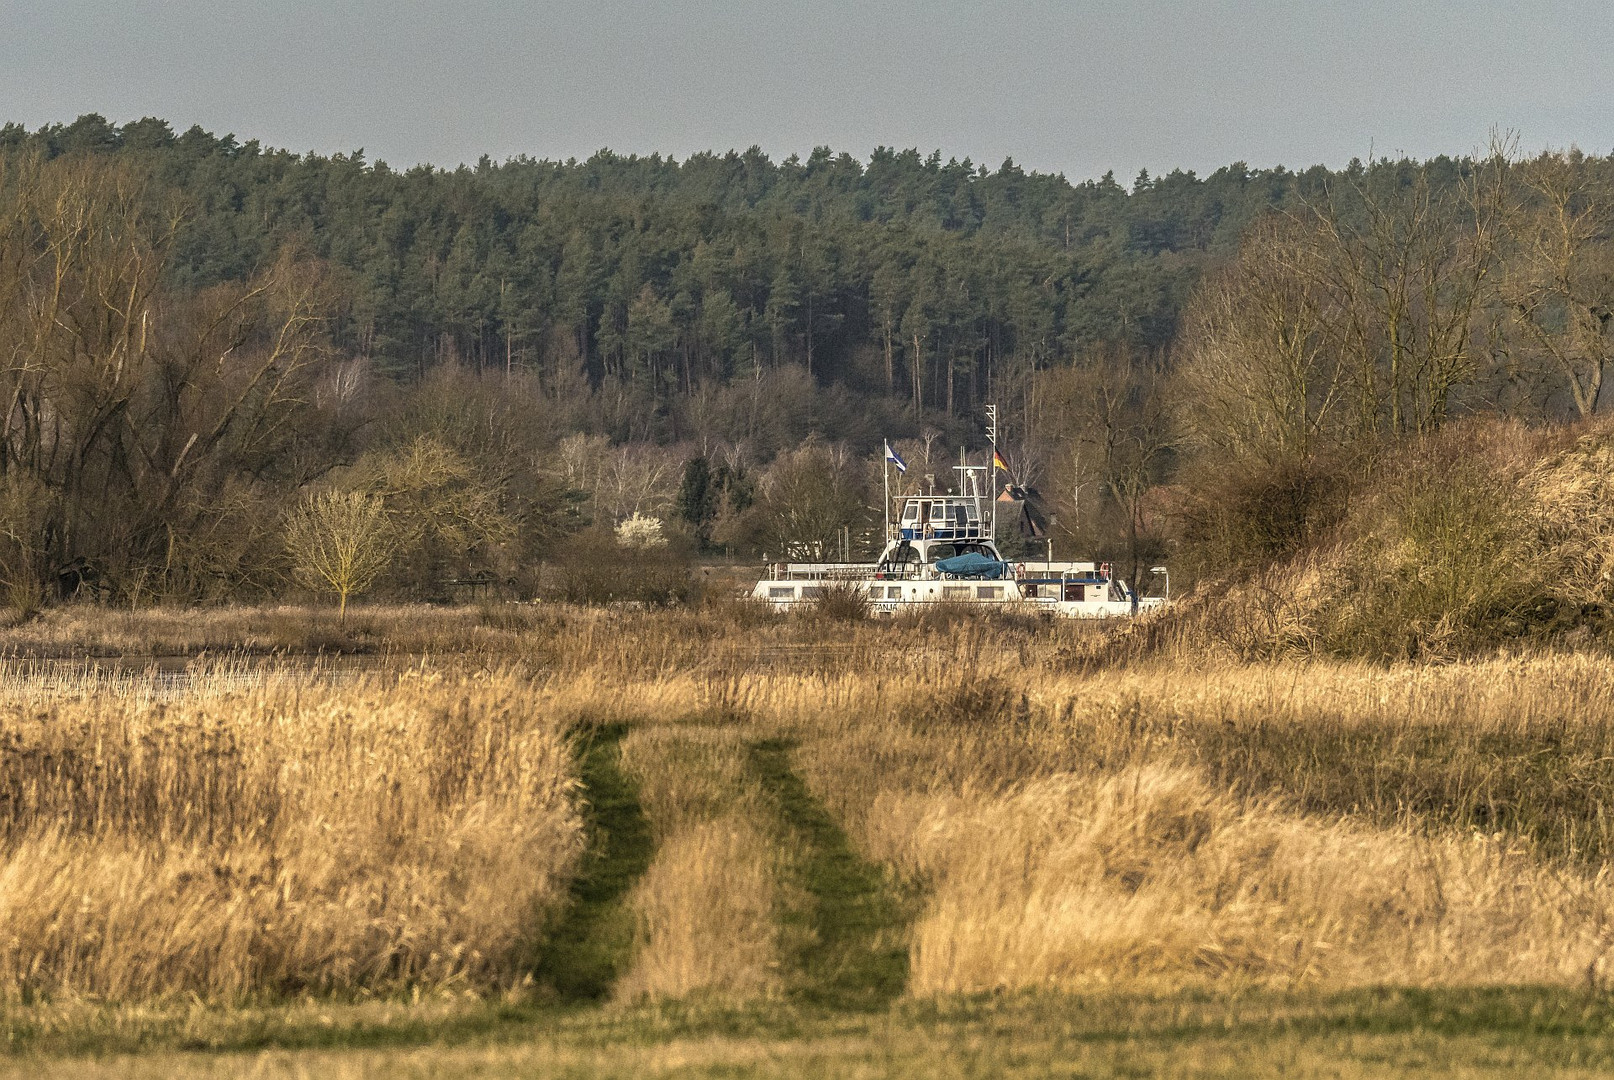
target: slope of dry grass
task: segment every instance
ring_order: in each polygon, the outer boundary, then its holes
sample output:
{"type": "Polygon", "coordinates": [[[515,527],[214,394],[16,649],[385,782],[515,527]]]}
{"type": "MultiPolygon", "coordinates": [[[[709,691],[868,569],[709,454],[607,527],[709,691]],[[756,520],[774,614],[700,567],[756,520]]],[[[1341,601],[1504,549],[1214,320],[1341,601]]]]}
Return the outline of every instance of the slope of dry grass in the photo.
{"type": "MultiPolygon", "coordinates": [[[[1571,425],[1543,428],[1495,418],[1469,418],[1436,434],[1404,442],[1360,472],[1351,472],[1337,517],[1288,539],[1281,557],[1250,567],[1248,550],[1218,548],[1219,540],[1191,557],[1208,577],[1168,613],[1113,634],[1077,643],[1073,658],[1104,665],[1151,657],[1192,661],[1208,654],[1254,661],[1294,655],[1356,657],[1378,660],[1474,658],[1503,645],[1568,644],[1608,651],[1614,635],[1614,421],[1601,417],[1571,425]]],[[[1238,513],[1260,515],[1259,503],[1238,513]]]]}

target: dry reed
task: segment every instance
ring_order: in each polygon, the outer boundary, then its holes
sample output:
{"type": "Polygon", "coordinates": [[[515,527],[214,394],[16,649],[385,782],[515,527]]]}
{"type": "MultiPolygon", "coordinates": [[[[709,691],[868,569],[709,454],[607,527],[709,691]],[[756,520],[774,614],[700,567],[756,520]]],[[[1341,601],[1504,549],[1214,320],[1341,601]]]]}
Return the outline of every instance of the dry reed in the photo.
{"type": "Polygon", "coordinates": [[[315,674],[213,688],[207,678],[160,701],[89,685],[42,698],[28,680],[0,680],[0,995],[68,992],[125,998],[189,992],[222,999],[259,991],[382,989],[403,984],[494,986],[516,982],[539,929],[538,916],[563,890],[581,844],[564,732],[518,671],[471,676],[416,670],[331,684],[315,674]]]}
{"type": "Polygon", "coordinates": [[[14,931],[0,963],[12,995],[50,987],[129,996],[182,988],[215,995],[269,987],[365,987],[412,981],[500,983],[535,933],[534,908],[559,895],[579,842],[560,731],[571,722],[629,722],[624,762],[638,779],[660,850],[631,898],[640,919],[639,958],[616,988],[618,998],[774,994],[779,986],[788,859],[742,765],[749,741],[782,734],[800,741],[795,765],[865,855],[890,864],[920,900],[910,944],[913,993],[1012,987],[1549,983],[1604,985],[1614,902],[1602,865],[1614,847],[1614,681],[1596,656],[1548,653],[1443,666],[1194,661],[1082,674],[1063,661],[1092,628],[990,621],[932,626],[730,620],[719,614],[594,612],[557,607],[504,634],[495,651],[543,665],[543,679],[359,675],[347,686],[282,675],[159,698],[9,688],[0,700],[0,836],[8,847],[0,898],[14,931]]]}
{"type": "Polygon", "coordinates": [[[913,993],[1021,987],[1304,985],[1537,983],[1606,985],[1614,889],[1601,866],[1578,856],[1576,846],[1602,834],[1600,801],[1579,803],[1579,816],[1550,814],[1570,790],[1614,784],[1605,750],[1614,715],[1614,680],[1589,657],[1547,656],[1441,668],[1333,664],[1160,666],[1093,678],[1051,675],[1005,661],[918,683],[825,676],[810,694],[792,688],[778,700],[780,718],[805,732],[809,779],[871,856],[885,861],[927,896],[911,940],[913,993]],[[1492,818],[1483,828],[1461,814],[1508,783],[1507,772],[1558,756],[1572,777],[1558,787],[1536,780],[1510,787],[1514,823],[1560,830],[1540,835],[1492,818]],[[1401,768],[1408,747],[1437,745],[1418,769],[1401,768]],[[1498,732],[1522,740],[1517,760],[1496,754],[1498,732]],[[1566,734],[1566,715],[1588,728],[1582,752],[1566,734]],[[838,702],[828,717],[802,709],[803,697],[838,702]],[[1331,739],[1332,758],[1316,753],[1319,738],[1331,739]]]}

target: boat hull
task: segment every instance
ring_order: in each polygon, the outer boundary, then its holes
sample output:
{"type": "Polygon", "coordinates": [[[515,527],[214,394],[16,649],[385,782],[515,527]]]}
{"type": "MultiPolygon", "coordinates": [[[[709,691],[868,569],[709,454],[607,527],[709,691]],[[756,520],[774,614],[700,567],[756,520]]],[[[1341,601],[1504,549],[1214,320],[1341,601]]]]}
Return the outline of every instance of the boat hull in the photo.
{"type": "Polygon", "coordinates": [[[1064,589],[1057,589],[1049,596],[1046,588],[1027,587],[1015,579],[979,580],[854,578],[838,576],[811,580],[796,578],[761,579],[750,593],[753,600],[765,602],[780,612],[809,607],[818,602],[825,588],[856,589],[867,596],[874,616],[891,617],[942,605],[1080,619],[1124,618],[1161,607],[1161,602],[1153,598],[1135,599],[1087,598],[1063,599],[1064,589]]]}

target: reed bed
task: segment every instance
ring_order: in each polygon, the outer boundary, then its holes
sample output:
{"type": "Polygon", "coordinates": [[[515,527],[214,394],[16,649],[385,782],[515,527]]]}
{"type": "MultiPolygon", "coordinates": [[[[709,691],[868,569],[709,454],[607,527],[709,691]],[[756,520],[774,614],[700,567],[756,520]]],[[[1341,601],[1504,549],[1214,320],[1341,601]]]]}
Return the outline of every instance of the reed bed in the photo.
{"type": "Polygon", "coordinates": [[[1177,987],[1539,984],[1607,986],[1614,938],[1614,886],[1605,867],[1614,679],[1592,657],[1550,655],[1436,668],[1331,664],[1158,666],[1095,677],[1065,675],[998,660],[923,681],[823,677],[816,693],[786,687],[777,699],[781,719],[804,732],[807,775],[864,848],[925,897],[912,934],[910,992],[922,994],[1012,988],[1177,987]],[[815,718],[803,701],[813,697],[838,704],[815,718]]]}
{"type": "Polygon", "coordinates": [[[911,910],[908,993],[926,995],[993,989],[1342,988],[1367,984],[1608,986],[1613,922],[1614,678],[1595,654],[1547,651],[1435,666],[1310,660],[1245,664],[1212,657],[1087,671],[1068,660],[1091,627],[940,619],[895,625],[764,617],[750,611],[613,612],[557,607],[506,616],[464,609],[441,615],[471,647],[459,673],[391,658],[383,670],[221,673],[157,695],[95,675],[77,686],[57,668],[0,670],[0,905],[8,935],[0,952],[0,984],[11,997],[58,991],[132,997],[185,990],[219,998],[262,990],[367,990],[407,984],[491,988],[518,983],[570,878],[582,842],[565,733],[581,724],[627,724],[622,764],[637,779],[657,849],[630,896],[639,936],[613,996],[624,1001],[704,994],[772,998],[788,986],[806,899],[792,891],[792,837],[764,808],[745,756],[761,739],[789,739],[791,764],[865,857],[882,863],[911,910]]]}
{"type": "Polygon", "coordinates": [[[563,723],[519,670],[463,674],[418,668],[330,683],[316,673],[271,675],[250,683],[196,676],[184,692],[160,699],[88,679],[78,688],[0,677],[0,995],[12,999],[62,993],[128,999],[187,993],[223,1000],[260,992],[375,991],[404,986],[487,989],[516,984],[579,854],[581,832],[563,723]]]}

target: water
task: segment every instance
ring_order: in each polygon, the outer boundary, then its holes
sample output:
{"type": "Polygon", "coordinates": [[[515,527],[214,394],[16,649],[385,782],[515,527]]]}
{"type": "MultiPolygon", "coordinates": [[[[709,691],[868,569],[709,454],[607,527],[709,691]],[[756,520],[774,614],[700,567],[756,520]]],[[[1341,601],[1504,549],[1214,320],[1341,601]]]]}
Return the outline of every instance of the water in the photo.
{"type": "Polygon", "coordinates": [[[0,694],[48,698],[58,694],[104,693],[136,700],[162,700],[201,692],[222,694],[284,682],[335,684],[354,682],[364,675],[397,664],[384,657],[366,656],[306,657],[158,657],[124,656],[104,658],[0,660],[0,694]]]}

